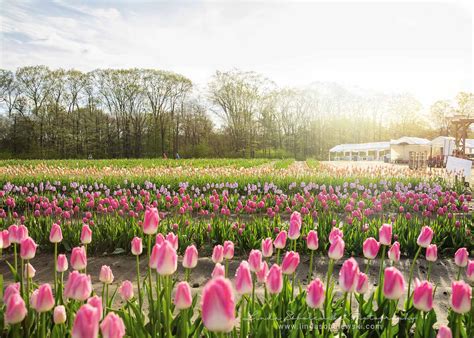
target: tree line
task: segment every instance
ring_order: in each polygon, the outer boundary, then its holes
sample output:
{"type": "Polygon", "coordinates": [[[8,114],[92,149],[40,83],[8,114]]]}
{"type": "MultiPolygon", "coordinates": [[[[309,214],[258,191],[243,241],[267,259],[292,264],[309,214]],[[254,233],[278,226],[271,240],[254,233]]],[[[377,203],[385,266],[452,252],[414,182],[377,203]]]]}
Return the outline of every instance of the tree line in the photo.
{"type": "MultiPolygon", "coordinates": [[[[185,76],[171,72],[153,69],[100,69],[85,73],[77,70],[51,69],[44,66],[19,67],[15,72],[0,69],[0,158],[130,158],[174,156],[179,153],[181,157],[262,157],[327,158],[328,150],[336,144],[381,141],[406,135],[411,136],[430,137],[446,132],[446,123],[453,108],[448,101],[435,102],[429,115],[422,111],[422,104],[411,95],[364,92],[331,83],[315,83],[304,88],[281,88],[260,74],[235,70],[215,73],[204,91],[200,90],[185,76]]],[[[457,97],[457,106],[466,109],[474,102],[472,94],[462,93],[457,97]]]]}

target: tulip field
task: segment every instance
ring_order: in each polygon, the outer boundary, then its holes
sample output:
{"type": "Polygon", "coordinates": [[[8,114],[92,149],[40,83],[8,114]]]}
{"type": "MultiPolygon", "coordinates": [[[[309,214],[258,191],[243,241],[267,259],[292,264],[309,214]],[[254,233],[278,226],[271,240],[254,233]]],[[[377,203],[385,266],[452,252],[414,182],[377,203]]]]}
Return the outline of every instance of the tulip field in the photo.
{"type": "Polygon", "coordinates": [[[474,337],[474,272],[473,203],[471,194],[453,183],[443,171],[411,171],[402,166],[376,165],[364,168],[337,166],[316,161],[219,159],[181,160],[116,160],[0,161],[0,335],[7,337],[72,337],[76,338],[155,337],[474,337]],[[440,306],[441,293],[446,293],[447,303],[440,306]]]}

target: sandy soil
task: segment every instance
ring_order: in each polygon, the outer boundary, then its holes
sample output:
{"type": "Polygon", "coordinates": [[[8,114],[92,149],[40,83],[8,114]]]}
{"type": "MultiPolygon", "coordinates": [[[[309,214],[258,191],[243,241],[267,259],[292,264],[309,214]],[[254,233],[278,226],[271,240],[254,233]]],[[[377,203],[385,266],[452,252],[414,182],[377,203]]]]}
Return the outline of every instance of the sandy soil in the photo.
{"type": "MultiPolygon", "coordinates": [[[[136,281],[136,273],[135,257],[130,255],[89,256],[87,272],[92,276],[94,290],[100,294],[102,286],[99,280],[99,272],[102,265],[108,265],[112,268],[115,278],[114,285],[118,285],[124,280],[136,281]]],[[[431,279],[437,286],[434,304],[438,319],[438,325],[447,323],[447,311],[449,307],[450,286],[457,273],[457,268],[452,260],[443,259],[436,262],[432,267],[431,279]]],[[[191,284],[194,293],[199,293],[206,282],[210,277],[214,265],[210,258],[200,258],[197,266],[191,273],[191,284]]],[[[36,270],[35,282],[40,283],[50,282],[53,274],[53,256],[49,254],[38,254],[31,262],[36,270]]],[[[303,257],[297,271],[297,277],[302,286],[306,286],[309,266],[309,257],[303,257]]],[[[328,261],[326,257],[315,257],[314,276],[324,280],[328,261]]],[[[425,280],[429,266],[425,260],[419,259],[413,275],[425,280]]],[[[377,261],[370,266],[369,275],[372,289],[376,287],[379,266],[377,261]]],[[[411,261],[403,258],[396,266],[403,272],[407,282],[411,261]]],[[[0,262],[0,271],[4,276],[5,282],[9,284],[12,280],[12,276],[5,262],[0,262]]],[[[241,259],[246,259],[246,257],[232,259],[229,265],[229,275],[233,277],[241,259]]],[[[141,272],[144,277],[147,268],[146,259],[142,255],[141,264],[141,272]]],[[[177,279],[184,279],[184,272],[179,261],[177,279]]],[[[344,260],[340,260],[335,267],[333,277],[337,278],[337,274],[344,260]]],[[[365,269],[364,259],[357,258],[362,271],[365,269]]],[[[1,258],[12,263],[14,259],[10,254],[1,258]]],[[[257,291],[259,295],[263,296],[263,289],[260,285],[257,291]]],[[[117,306],[122,301],[117,297],[117,306]]],[[[356,304],[353,304],[355,313],[357,313],[356,304]]],[[[404,303],[400,301],[399,306],[404,303]]],[[[111,290],[116,289],[112,286],[111,290]]]]}

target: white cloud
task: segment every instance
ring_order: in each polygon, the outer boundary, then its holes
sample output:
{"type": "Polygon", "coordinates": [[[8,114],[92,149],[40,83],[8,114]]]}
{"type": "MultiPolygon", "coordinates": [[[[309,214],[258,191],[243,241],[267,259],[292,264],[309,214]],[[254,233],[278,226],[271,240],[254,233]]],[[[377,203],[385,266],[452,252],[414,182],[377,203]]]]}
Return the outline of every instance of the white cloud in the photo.
{"type": "Polygon", "coordinates": [[[282,85],[303,85],[318,81],[332,81],[385,91],[410,91],[427,104],[438,98],[450,98],[461,90],[473,91],[472,42],[472,6],[466,1],[444,3],[425,1],[415,3],[403,2],[300,2],[288,1],[268,2],[164,2],[130,1],[116,3],[87,1],[23,2],[3,1],[1,5],[1,42],[0,67],[13,69],[26,64],[44,64],[53,68],[60,67],[87,70],[104,67],[146,67],[167,69],[182,73],[201,85],[206,83],[215,71],[236,68],[260,72],[282,85]]]}

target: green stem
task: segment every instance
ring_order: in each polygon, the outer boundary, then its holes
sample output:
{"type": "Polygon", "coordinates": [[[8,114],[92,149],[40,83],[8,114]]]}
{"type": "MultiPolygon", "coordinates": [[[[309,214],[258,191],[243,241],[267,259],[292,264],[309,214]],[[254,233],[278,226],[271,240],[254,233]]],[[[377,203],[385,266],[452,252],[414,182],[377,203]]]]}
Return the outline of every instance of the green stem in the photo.
{"type": "Polygon", "coordinates": [[[417,258],[421,251],[421,246],[419,246],[412,263],[411,265],[409,277],[408,289],[406,305],[405,310],[408,311],[409,305],[411,298],[411,284],[413,276],[414,271],[414,267],[416,263],[417,258]]]}
{"type": "Polygon", "coordinates": [[[227,259],[225,259],[225,278],[228,278],[228,268],[229,260],[227,259]]]}
{"type": "MultiPolygon", "coordinates": [[[[85,253],[86,261],[87,262],[87,244],[84,245],[85,251],[84,249],[85,253]]],[[[84,270],[84,274],[87,274],[87,263],[85,267],[84,270]]]]}
{"type": "Polygon", "coordinates": [[[461,275],[462,267],[459,267],[456,280],[459,281],[461,275]]]}
{"type": "Polygon", "coordinates": [[[42,313],[40,314],[41,318],[41,332],[42,332],[41,334],[43,338],[46,338],[46,313],[42,313]]]}
{"type": "Polygon", "coordinates": [[[382,255],[380,261],[379,274],[378,279],[377,298],[378,306],[380,306],[382,298],[383,271],[384,267],[385,256],[386,250],[386,246],[384,245],[382,245],[382,255]]]}
{"type": "Polygon", "coordinates": [[[18,265],[17,244],[15,243],[13,243],[14,255],[14,262],[15,270],[17,273],[18,274],[20,279],[21,279],[21,274],[24,274],[23,273],[22,271],[19,275],[18,272],[18,265]]]}
{"type": "MultiPolygon", "coordinates": [[[[150,313],[150,320],[154,319],[154,310],[153,297],[152,278],[152,274],[150,265],[151,247],[151,235],[148,235],[147,247],[148,263],[148,279],[149,283],[148,290],[149,305],[150,313]]],[[[158,335],[156,333],[155,326],[156,325],[152,324],[154,336],[158,335]]]]}
{"type": "Polygon", "coordinates": [[[311,282],[313,273],[313,258],[314,252],[315,251],[311,250],[310,261],[310,265],[308,277],[308,285],[311,282]]]}
{"type": "Polygon", "coordinates": [[[430,281],[431,271],[432,267],[432,263],[430,260],[428,264],[428,269],[427,280],[430,281]]]}
{"type": "Polygon", "coordinates": [[[253,275],[252,282],[252,304],[251,311],[252,316],[254,315],[255,305],[255,284],[256,274],[254,273],[251,274],[253,275]]]}
{"type": "Polygon", "coordinates": [[[343,306],[341,320],[340,326],[339,329],[339,338],[343,338],[342,337],[344,322],[345,313],[347,298],[347,292],[344,293],[343,306]]]}
{"type": "Polygon", "coordinates": [[[242,296],[241,311],[240,332],[240,337],[242,338],[246,338],[246,310],[245,297],[244,295],[242,296]]]}
{"type": "Polygon", "coordinates": [[[293,273],[292,278],[292,288],[291,299],[293,299],[295,294],[295,285],[296,273],[293,273]]]}
{"type": "Polygon", "coordinates": [[[455,338],[459,338],[460,337],[461,321],[461,316],[463,316],[459,314],[455,314],[455,329],[454,336],[455,338]]]}
{"type": "Polygon", "coordinates": [[[57,279],[57,243],[54,243],[54,290],[56,294],[56,303],[57,301],[58,286],[57,279]]]}
{"type": "Polygon", "coordinates": [[[188,283],[189,282],[191,269],[187,268],[185,270],[185,279],[188,283]]]}
{"type": "MultiPolygon", "coordinates": [[[[328,306],[328,301],[330,285],[331,276],[333,271],[334,263],[335,262],[331,259],[330,258],[328,268],[326,284],[326,288],[324,304],[324,322],[322,330],[322,336],[325,337],[325,334],[326,326],[328,326],[327,310],[328,306]]],[[[329,329],[328,327],[328,331],[330,331],[329,329]]]]}
{"type": "Polygon", "coordinates": [[[280,249],[277,249],[277,260],[276,261],[278,266],[280,263],[280,249]]]}
{"type": "Polygon", "coordinates": [[[140,262],[139,255],[137,255],[136,258],[136,268],[137,280],[138,294],[139,306],[140,312],[142,309],[142,298],[140,282],[140,262]]]}

